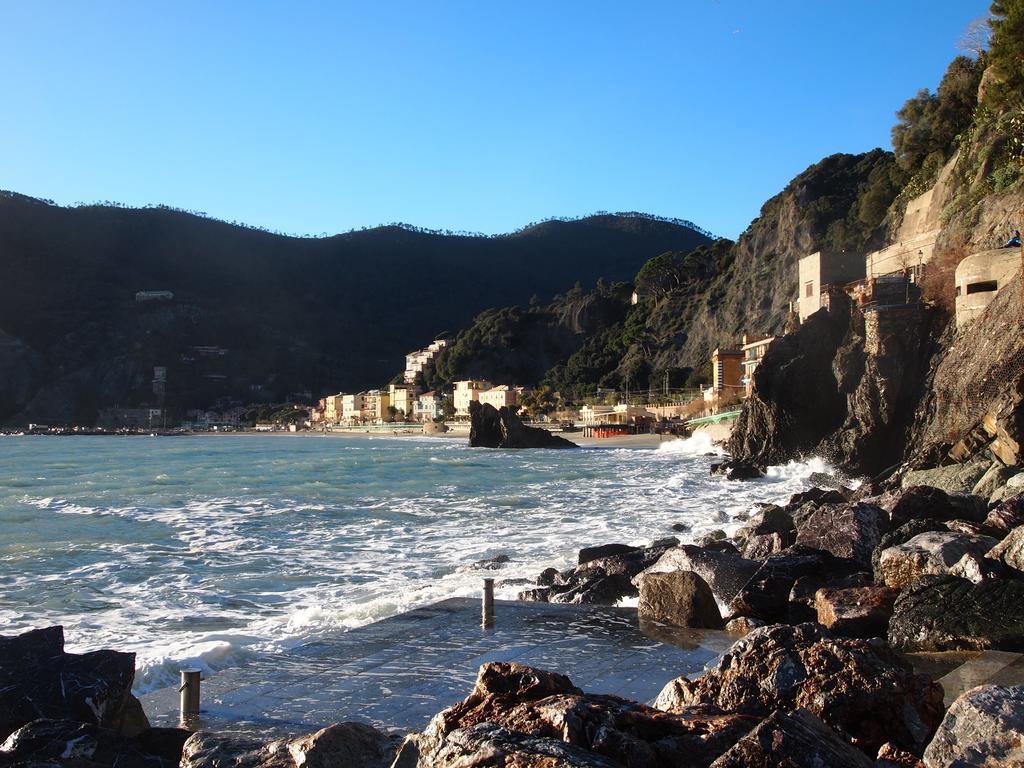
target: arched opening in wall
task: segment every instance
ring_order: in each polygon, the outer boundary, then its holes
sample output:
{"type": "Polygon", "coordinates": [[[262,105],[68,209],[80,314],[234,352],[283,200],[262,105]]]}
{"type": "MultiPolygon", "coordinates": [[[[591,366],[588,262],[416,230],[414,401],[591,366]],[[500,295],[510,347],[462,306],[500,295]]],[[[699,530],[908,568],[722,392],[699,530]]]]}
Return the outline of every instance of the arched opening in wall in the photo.
{"type": "Polygon", "coordinates": [[[994,292],[998,290],[998,281],[992,280],[990,281],[985,281],[969,284],[966,287],[966,294],[969,295],[977,293],[994,292]]]}

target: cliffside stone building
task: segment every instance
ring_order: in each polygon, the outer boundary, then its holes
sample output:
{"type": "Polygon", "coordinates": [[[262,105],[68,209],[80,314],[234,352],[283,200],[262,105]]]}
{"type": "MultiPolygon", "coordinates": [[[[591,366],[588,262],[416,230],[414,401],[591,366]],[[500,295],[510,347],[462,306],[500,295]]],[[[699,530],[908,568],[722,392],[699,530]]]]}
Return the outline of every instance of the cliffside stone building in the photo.
{"type": "Polygon", "coordinates": [[[798,283],[799,287],[798,312],[801,322],[827,304],[829,290],[845,290],[846,284],[865,279],[865,254],[854,252],[818,251],[800,260],[798,267],[798,283]]]}

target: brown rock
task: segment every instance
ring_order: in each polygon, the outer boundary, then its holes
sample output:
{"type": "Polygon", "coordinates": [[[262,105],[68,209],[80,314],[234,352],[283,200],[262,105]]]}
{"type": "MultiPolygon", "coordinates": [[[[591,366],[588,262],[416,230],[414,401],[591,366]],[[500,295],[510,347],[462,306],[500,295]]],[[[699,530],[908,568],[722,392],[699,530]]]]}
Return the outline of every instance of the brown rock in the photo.
{"type": "Polygon", "coordinates": [[[866,586],[843,589],[833,589],[825,588],[817,591],[815,601],[818,622],[837,634],[855,637],[868,637],[885,636],[889,619],[892,615],[894,602],[900,591],[882,586],[866,586]]]}
{"type": "Polygon", "coordinates": [[[725,628],[726,632],[742,634],[745,635],[757,628],[764,626],[766,624],[759,619],[741,616],[732,619],[726,624],[725,628]]]}
{"type": "Polygon", "coordinates": [[[673,571],[669,572],[647,572],[639,578],[639,592],[638,617],[642,620],[652,621],[671,626],[722,629],[724,623],[710,587],[702,578],[692,571],[673,571]]]}
{"type": "Polygon", "coordinates": [[[463,701],[436,715],[424,732],[414,737],[403,749],[405,763],[396,762],[396,766],[433,766],[432,760],[446,753],[446,744],[468,729],[489,725],[532,738],[557,739],[619,765],[634,768],[668,768],[679,765],[706,766],[758,723],[758,717],[724,713],[714,708],[699,707],[680,713],[669,713],[612,696],[583,695],[566,677],[510,663],[483,665],[473,692],[463,701]]]}
{"type": "Polygon", "coordinates": [[[889,527],[888,516],[882,508],[863,502],[850,504],[821,506],[800,522],[797,531],[796,544],[810,548],[824,550],[838,557],[851,559],[864,566],[870,566],[872,553],[889,527]]]}
{"type": "Polygon", "coordinates": [[[711,768],[819,768],[874,768],[874,762],[843,739],[811,712],[801,709],[792,713],[775,712],[722,756],[713,762],[711,768]]]}
{"type": "Polygon", "coordinates": [[[925,676],[916,674],[904,657],[881,642],[834,637],[826,629],[815,624],[771,625],[754,631],[733,645],[707,673],[692,681],[682,676],[670,682],[656,700],[655,707],[675,713],[695,705],[714,706],[721,710],[765,716],[777,710],[791,711],[802,706],[823,719],[828,725],[853,738],[859,747],[874,754],[887,740],[910,750],[921,751],[941,718],[943,709],[943,689],[925,676]]]}
{"type": "Polygon", "coordinates": [[[890,743],[886,743],[879,750],[875,764],[876,768],[925,768],[925,764],[915,755],[890,743]]]}

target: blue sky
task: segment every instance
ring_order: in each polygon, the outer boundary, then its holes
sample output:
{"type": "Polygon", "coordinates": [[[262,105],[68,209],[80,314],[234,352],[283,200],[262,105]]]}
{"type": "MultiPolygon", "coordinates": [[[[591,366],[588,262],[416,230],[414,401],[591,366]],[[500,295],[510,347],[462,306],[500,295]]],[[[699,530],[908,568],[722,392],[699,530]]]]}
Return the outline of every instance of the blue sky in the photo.
{"type": "Polygon", "coordinates": [[[791,177],[827,154],[887,147],[895,110],[920,87],[936,88],[965,24],[986,12],[988,0],[733,1],[729,0],[526,2],[415,0],[408,2],[114,2],[1,0],[0,187],[67,203],[110,199],[133,205],[164,203],[294,233],[330,233],[396,220],[427,227],[502,232],[547,216],[584,214],[597,210],[635,210],[685,218],[724,236],[736,237],[791,177]]]}

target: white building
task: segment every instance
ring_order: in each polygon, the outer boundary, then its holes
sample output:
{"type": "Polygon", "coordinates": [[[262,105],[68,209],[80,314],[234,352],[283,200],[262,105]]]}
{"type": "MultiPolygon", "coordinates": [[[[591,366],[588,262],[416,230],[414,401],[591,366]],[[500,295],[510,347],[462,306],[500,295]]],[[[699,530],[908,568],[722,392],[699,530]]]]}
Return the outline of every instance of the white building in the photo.
{"type": "Polygon", "coordinates": [[[518,393],[515,388],[505,385],[499,385],[478,393],[477,400],[482,404],[488,404],[497,409],[499,409],[504,406],[512,406],[517,403],[518,393]]]}
{"type": "Polygon", "coordinates": [[[483,380],[465,380],[455,382],[453,401],[456,416],[468,416],[470,402],[479,400],[480,393],[491,389],[491,383],[483,380]]]}

